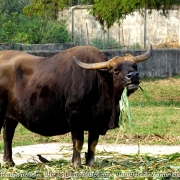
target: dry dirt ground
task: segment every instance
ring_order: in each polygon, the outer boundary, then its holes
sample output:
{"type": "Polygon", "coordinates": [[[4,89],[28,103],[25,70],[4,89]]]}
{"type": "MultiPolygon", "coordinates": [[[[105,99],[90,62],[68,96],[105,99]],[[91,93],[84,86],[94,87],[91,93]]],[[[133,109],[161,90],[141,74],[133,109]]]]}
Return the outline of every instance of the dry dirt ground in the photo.
{"type": "MultiPolygon", "coordinates": [[[[14,147],[13,150],[13,158],[15,162],[15,164],[20,165],[18,164],[26,163],[32,161],[39,161],[36,155],[40,154],[44,157],[49,160],[64,158],[65,159],[71,159],[72,155],[72,144],[60,143],[51,143],[47,144],[38,144],[34,145],[22,146],[14,147]]],[[[131,145],[119,144],[115,146],[116,145],[108,144],[98,144],[96,148],[97,153],[98,152],[102,152],[101,154],[103,154],[103,152],[115,152],[122,154],[137,154],[138,152],[142,154],[156,155],[157,154],[170,154],[178,152],[180,152],[180,146],[174,146],[154,145],[139,145],[141,146],[135,145],[131,145]]],[[[84,154],[87,150],[87,144],[84,144],[82,152],[82,156],[84,156],[84,154]]],[[[3,156],[3,154],[0,154],[0,162],[2,162],[3,156]]]]}

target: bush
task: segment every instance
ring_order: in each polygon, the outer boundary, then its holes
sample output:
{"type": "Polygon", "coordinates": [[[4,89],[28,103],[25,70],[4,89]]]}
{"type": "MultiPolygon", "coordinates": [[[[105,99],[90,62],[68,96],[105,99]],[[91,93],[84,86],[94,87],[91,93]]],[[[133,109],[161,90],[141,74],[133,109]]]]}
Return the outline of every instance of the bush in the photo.
{"type": "Polygon", "coordinates": [[[138,43],[137,43],[130,45],[130,48],[128,49],[134,49],[132,50],[141,49],[141,45],[138,43]]]}
{"type": "Polygon", "coordinates": [[[57,23],[53,22],[48,22],[45,28],[44,27],[43,37],[41,41],[41,43],[59,43],[70,42],[70,35],[66,28],[65,23],[66,22],[62,20],[57,23]]]}
{"type": "Polygon", "coordinates": [[[24,14],[12,13],[11,15],[7,14],[4,14],[2,19],[1,17],[0,34],[0,43],[5,43],[5,42],[30,44],[49,43],[63,43],[70,42],[70,34],[67,29],[66,26],[65,21],[54,22],[46,20],[44,20],[38,17],[31,17],[31,18],[24,14]]]}
{"type": "Polygon", "coordinates": [[[28,16],[21,14],[19,14],[18,17],[17,30],[15,34],[14,35],[13,42],[17,42],[27,44],[39,43],[40,42],[42,38],[42,34],[40,30],[42,25],[41,19],[37,17],[29,18],[28,16]]]}
{"type": "Polygon", "coordinates": [[[92,39],[91,38],[91,42],[93,46],[99,49],[112,49],[116,48],[115,49],[119,48],[118,43],[115,39],[110,37],[111,38],[109,38],[104,41],[103,38],[99,37],[97,37],[92,39]]]}

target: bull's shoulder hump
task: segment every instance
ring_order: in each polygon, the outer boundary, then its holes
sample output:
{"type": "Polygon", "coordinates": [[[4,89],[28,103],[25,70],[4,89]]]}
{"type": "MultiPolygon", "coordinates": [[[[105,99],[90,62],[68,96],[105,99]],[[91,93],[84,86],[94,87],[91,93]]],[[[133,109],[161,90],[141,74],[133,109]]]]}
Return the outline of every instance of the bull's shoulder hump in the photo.
{"type": "Polygon", "coordinates": [[[14,62],[18,60],[31,60],[31,61],[44,58],[45,57],[41,57],[30,54],[22,51],[14,50],[3,50],[5,51],[0,51],[0,62],[4,62],[2,61],[7,62],[14,61],[14,62]]]}
{"type": "Polygon", "coordinates": [[[5,51],[0,51],[0,56],[7,56],[5,55],[14,56],[21,55],[33,57],[39,58],[43,58],[45,57],[36,56],[24,51],[14,50],[3,50],[5,51]]]}

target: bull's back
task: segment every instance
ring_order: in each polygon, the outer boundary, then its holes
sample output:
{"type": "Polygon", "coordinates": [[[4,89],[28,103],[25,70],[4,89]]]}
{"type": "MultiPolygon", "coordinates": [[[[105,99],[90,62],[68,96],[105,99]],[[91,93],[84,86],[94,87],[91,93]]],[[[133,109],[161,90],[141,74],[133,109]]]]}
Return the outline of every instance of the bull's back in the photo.
{"type": "Polygon", "coordinates": [[[29,54],[25,52],[14,50],[3,50],[5,51],[0,51],[0,63],[7,63],[11,61],[14,62],[18,60],[20,61],[21,60],[27,61],[30,60],[36,60],[44,58],[45,57],[40,57],[29,54]]]}
{"type": "Polygon", "coordinates": [[[33,70],[37,63],[43,57],[34,56],[27,53],[21,51],[11,50],[0,51],[0,89],[5,88],[5,86],[8,88],[12,87],[14,83],[16,83],[17,78],[19,75],[23,77],[23,75],[31,75],[33,74],[33,70]]]}

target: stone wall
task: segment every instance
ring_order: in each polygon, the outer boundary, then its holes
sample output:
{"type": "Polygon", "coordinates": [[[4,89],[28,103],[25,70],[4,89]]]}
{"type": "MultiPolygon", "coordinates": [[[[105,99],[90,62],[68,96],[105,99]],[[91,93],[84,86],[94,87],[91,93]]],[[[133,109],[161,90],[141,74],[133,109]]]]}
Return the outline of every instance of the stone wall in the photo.
{"type": "Polygon", "coordinates": [[[64,43],[60,44],[62,43],[45,44],[29,44],[13,43],[3,43],[5,44],[0,44],[0,50],[16,50],[33,51],[59,51],[64,50],[70,48],[74,46],[72,43],[64,43]]]}
{"type": "MultiPolygon", "coordinates": [[[[153,56],[148,60],[144,62],[138,64],[138,69],[140,73],[141,77],[170,77],[176,75],[180,75],[180,50],[176,49],[154,49],[153,52],[153,56]]],[[[103,50],[102,52],[107,56],[108,56],[109,59],[115,56],[123,56],[128,53],[134,55],[134,56],[142,54],[146,52],[146,50],[103,50]]],[[[30,51],[29,53],[40,56],[49,57],[50,57],[57,53],[57,51],[33,51],[35,52],[30,51]]]]}
{"type": "MultiPolygon", "coordinates": [[[[65,10],[59,14],[59,18],[63,18],[67,19],[67,23],[69,31],[72,32],[72,38],[74,43],[77,39],[80,43],[80,45],[86,45],[91,44],[91,39],[99,37],[106,40],[109,36],[117,40],[122,46],[127,47],[134,45],[138,43],[142,47],[144,47],[144,18],[139,13],[135,12],[134,15],[128,15],[126,19],[122,23],[120,27],[116,24],[109,29],[108,33],[104,34],[99,24],[92,15],[89,14],[88,10],[89,6],[76,6],[65,10]]],[[[147,12],[146,23],[146,45],[150,44],[150,43],[154,45],[154,47],[162,47],[160,48],[169,47],[180,47],[180,13],[179,9],[175,9],[170,11],[168,19],[160,15],[156,11],[152,11],[152,13],[150,16],[147,12]]]]}

